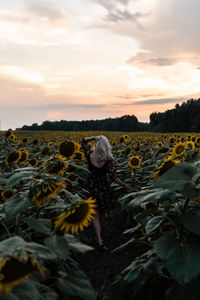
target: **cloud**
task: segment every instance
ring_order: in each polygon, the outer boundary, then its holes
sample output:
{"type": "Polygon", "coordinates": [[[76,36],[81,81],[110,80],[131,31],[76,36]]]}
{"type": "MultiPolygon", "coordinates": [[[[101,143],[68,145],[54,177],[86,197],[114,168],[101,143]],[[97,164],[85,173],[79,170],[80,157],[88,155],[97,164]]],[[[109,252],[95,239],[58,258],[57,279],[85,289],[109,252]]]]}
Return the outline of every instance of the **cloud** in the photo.
{"type": "Polygon", "coordinates": [[[46,18],[50,22],[64,21],[68,21],[68,16],[65,11],[64,9],[59,8],[52,4],[47,2],[45,3],[37,3],[34,2],[30,3],[26,3],[26,8],[25,6],[26,11],[32,15],[37,16],[41,18],[46,18]]]}
{"type": "Polygon", "coordinates": [[[151,99],[140,101],[136,101],[129,105],[142,105],[159,104],[176,103],[179,103],[190,99],[187,97],[188,98],[183,97],[178,97],[180,98],[173,98],[157,99],[151,99]]]}
{"type": "Polygon", "coordinates": [[[139,60],[137,55],[137,57],[131,57],[128,61],[127,59],[127,63],[131,64],[137,61],[138,64],[142,65],[159,66],[167,66],[176,64],[178,61],[178,59],[172,58],[161,57],[155,58],[146,58],[143,60],[139,60]]]}

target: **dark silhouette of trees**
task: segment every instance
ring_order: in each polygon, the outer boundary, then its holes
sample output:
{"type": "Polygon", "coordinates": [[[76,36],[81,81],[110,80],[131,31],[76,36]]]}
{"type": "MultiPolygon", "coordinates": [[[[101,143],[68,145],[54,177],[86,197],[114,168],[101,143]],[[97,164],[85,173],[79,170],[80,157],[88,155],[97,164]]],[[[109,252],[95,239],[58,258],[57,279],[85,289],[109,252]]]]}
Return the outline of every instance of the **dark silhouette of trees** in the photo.
{"type": "Polygon", "coordinates": [[[72,121],[68,121],[64,120],[56,121],[44,121],[40,126],[36,123],[33,124],[29,126],[25,125],[21,128],[16,128],[19,130],[38,130],[61,131],[125,131],[129,132],[134,131],[147,131],[148,127],[147,123],[140,123],[134,115],[124,115],[124,116],[117,118],[109,118],[101,120],[94,120],[72,121]]]}
{"type": "Polygon", "coordinates": [[[164,132],[200,132],[200,98],[198,99],[191,99],[181,104],[176,104],[174,109],[167,110],[163,113],[159,112],[153,112],[150,116],[150,123],[144,123],[138,122],[138,119],[133,115],[125,115],[121,117],[115,118],[109,118],[101,120],[94,120],[72,121],[63,120],[57,121],[45,121],[39,126],[36,122],[30,126],[25,125],[21,128],[16,128],[19,130],[38,130],[61,131],[124,131],[128,132],[135,131],[141,131],[164,132]]]}
{"type": "Polygon", "coordinates": [[[164,132],[200,132],[200,98],[198,99],[191,99],[186,102],[184,102],[180,105],[176,104],[174,109],[168,110],[162,113],[158,112],[155,112],[150,115],[149,131],[164,132]]]}

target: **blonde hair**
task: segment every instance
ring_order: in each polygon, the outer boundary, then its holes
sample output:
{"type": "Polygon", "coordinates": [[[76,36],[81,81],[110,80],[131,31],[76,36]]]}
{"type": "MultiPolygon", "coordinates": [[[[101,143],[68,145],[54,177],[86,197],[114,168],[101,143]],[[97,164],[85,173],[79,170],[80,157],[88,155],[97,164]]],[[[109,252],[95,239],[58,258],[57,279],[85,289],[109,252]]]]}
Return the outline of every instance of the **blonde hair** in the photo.
{"type": "Polygon", "coordinates": [[[97,162],[106,162],[108,160],[114,159],[113,158],[111,151],[112,148],[108,140],[105,136],[101,135],[101,137],[100,135],[96,141],[95,146],[93,150],[94,150],[94,152],[97,162]]]}

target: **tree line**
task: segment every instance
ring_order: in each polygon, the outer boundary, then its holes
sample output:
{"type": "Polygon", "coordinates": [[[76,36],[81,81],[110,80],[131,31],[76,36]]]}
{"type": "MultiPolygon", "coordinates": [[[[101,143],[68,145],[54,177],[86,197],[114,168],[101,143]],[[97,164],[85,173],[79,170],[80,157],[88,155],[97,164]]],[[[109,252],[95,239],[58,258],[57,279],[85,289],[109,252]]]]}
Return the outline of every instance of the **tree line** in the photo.
{"type": "Polygon", "coordinates": [[[64,120],[56,121],[45,121],[40,125],[36,124],[38,123],[33,123],[31,126],[25,125],[21,128],[17,128],[17,130],[37,130],[60,131],[125,131],[129,132],[134,131],[147,131],[147,123],[143,123],[139,122],[137,118],[133,115],[124,115],[124,116],[116,118],[110,118],[99,120],[94,120],[72,121],[68,121],[64,120]]]}
{"type": "Polygon", "coordinates": [[[125,115],[121,117],[113,118],[108,118],[100,120],[93,120],[71,121],[64,120],[56,121],[45,121],[40,125],[34,122],[31,126],[25,125],[21,128],[17,128],[16,130],[37,130],[60,131],[123,131],[127,132],[140,131],[163,132],[200,132],[200,98],[198,99],[191,99],[185,102],[180,105],[176,104],[174,109],[170,109],[164,112],[153,112],[150,116],[150,123],[145,123],[139,122],[136,116],[132,115],[125,115]]]}

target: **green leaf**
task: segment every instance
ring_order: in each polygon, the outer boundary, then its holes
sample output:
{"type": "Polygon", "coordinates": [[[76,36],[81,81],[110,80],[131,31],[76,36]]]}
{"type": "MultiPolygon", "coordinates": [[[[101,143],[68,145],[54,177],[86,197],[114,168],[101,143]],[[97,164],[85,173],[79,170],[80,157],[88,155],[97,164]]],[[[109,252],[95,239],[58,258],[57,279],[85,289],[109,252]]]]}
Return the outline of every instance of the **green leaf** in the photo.
{"type": "Polygon", "coordinates": [[[179,163],[174,166],[163,174],[163,175],[158,178],[155,184],[156,187],[160,187],[167,188],[175,192],[181,193],[185,195],[190,197],[194,197],[198,195],[200,191],[200,190],[197,189],[195,185],[192,181],[193,176],[197,173],[198,169],[189,163],[183,162],[184,163],[179,163]]]}
{"type": "Polygon", "coordinates": [[[200,237],[189,237],[185,243],[181,243],[177,240],[175,236],[167,234],[162,237],[155,242],[155,251],[158,256],[163,260],[166,267],[169,272],[174,279],[180,284],[184,284],[188,282],[199,275],[200,271],[200,237]]]}
{"type": "Polygon", "coordinates": [[[142,204],[145,202],[148,202],[158,200],[163,200],[163,201],[169,198],[173,193],[172,191],[165,189],[166,190],[160,189],[149,190],[151,189],[140,192],[136,194],[135,195],[134,199],[132,201],[131,200],[129,205],[132,209],[133,208],[142,204]]]}
{"type": "Polygon", "coordinates": [[[51,221],[48,219],[37,219],[30,217],[28,218],[24,218],[24,222],[28,224],[28,226],[36,231],[44,234],[49,235],[51,234],[50,225],[51,225],[51,221]]]}
{"type": "Polygon", "coordinates": [[[23,282],[15,287],[14,286],[13,293],[20,299],[33,300],[40,300],[40,296],[38,291],[36,287],[32,281],[30,280],[25,279],[23,282]]]}
{"type": "Polygon", "coordinates": [[[18,194],[17,194],[11,197],[5,204],[5,213],[8,219],[11,220],[11,219],[19,214],[24,213],[32,204],[28,198],[27,200],[27,192],[22,193],[18,194]]]}
{"type": "Polygon", "coordinates": [[[182,223],[185,228],[194,233],[200,235],[200,212],[198,211],[189,211],[185,213],[182,218],[182,223]]]}
{"type": "Polygon", "coordinates": [[[31,176],[35,173],[32,171],[30,172],[22,172],[12,175],[8,180],[6,186],[6,188],[10,188],[15,186],[17,185],[24,180],[26,180],[33,177],[31,176]]]}
{"type": "Polygon", "coordinates": [[[155,217],[149,220],[146,225],[145,228],[146,234],[149,234],[159,227],[162,222],[163,222],[164,218],[163,216],[159,216],[155,217]]]}
{"type": "Polygon", "coordinates": [[[166,300],[188,300],[188,299],[192,300],[196,300],[199,298],[200,288],[198,281],[195,281],[190,284],[187,284],[183,286],[177,285],[173,286],[167,291],[166,296],[166,300]]]}
{"type": "Polygon", "coordinates": [[[17,236],[10,238],[0,242],[0,253],[3,257],[4,255],[8,256],[12,256],[14,254],[19,253],[36,253],[38,257],[40,257],[46,259],[53,259],[57,258],[56,254],[50,249],[45,246],[32,242],[28,242],[24,241],[21,237],[17,236]]]}
{"type": "Polygon", "coordinates": [[[58,256],[64,259],[65,259],[69,256],[70,252],[69,251],[69,244],[65,236],[52,236],[54,237],[49,237],[45,239],[45,243],[48,247],[49,248],[53,250],[58,256]]]}
{"type": "MultiPolygon", "coordinates": [[[[12,293],[3,292],[0,296],[0,300],[19,300],[19,298],[15,295],[12,293]]],[[[22,300],[21,298],[20,300],[22,300]]]]}
{"type": "Polygon", "coordinates": [[[93,247],[86,245],[77,240],[78,239],[74,236],[69,234],[65,234],[66,239],[69,245],[69,250],[73,252],[78,252],[85,253],[86,251],[93,250],[93,247]]]}
{"type": "Polygon", "coordinates": [[[64,293],[71,296],[78,296],[82,299],[89,300],[95,300],[96,296],[94,291],[85,273],[80,270],[80,269],[74,267],[69,269],[68,276],[65,278],[61,278],[57,279],[56,284],[57,288],[58,288],[64,293]]]}

